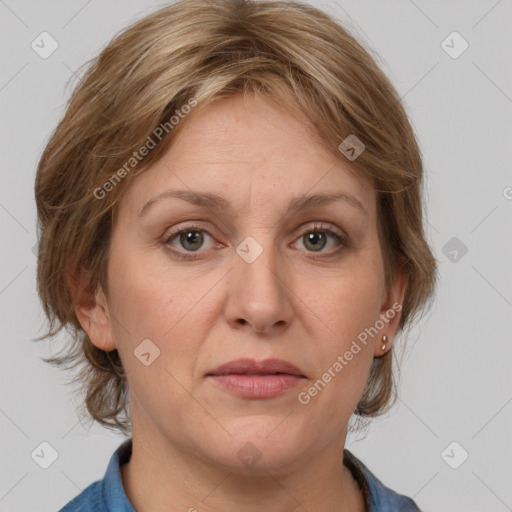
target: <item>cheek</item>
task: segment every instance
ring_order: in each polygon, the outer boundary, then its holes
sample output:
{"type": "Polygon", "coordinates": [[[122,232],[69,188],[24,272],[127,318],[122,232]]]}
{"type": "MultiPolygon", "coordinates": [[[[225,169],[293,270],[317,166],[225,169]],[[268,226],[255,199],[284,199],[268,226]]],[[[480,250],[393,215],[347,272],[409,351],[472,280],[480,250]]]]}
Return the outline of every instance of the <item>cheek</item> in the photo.
{"type": "Polygon", "coordinates": [[[168,280],[162,277],[163,273],[143,262],[141,258],[125,257],[118,260],[109,275],[111,286],[112,331],[121,358],[126,371],[130,392],[138,408],[142,409],[144,414],[156,417],[161,414],[165,416],[170,411],[160,411],[162,398],[172,396],[172,402],[186,406],[187,396],[183,392],[182,386],[189,387],[188,381],[193,370],[202,337],[201,325],[191,321],[194,317],[194,306],[198,305],[198,298],[206,293],[201,286],[194,287],[193,292],[188,284],[179,279],[168,280]]]}
{"type": "Polygon", "coordinates": [[[360,258],[357,263],[346,268],[328,280],[324,281],[322,286],[314,288],[310,282],[304,282],[305,286],[301,296],[306,297],[305,303],[322,322],[329,333],[336,338],[338,348],[342,347],[344,341],[348,343],[366,328],[373,326],[379,317],[384,279],[382,272],[382,264],[368,254],[366,258],[360,258]],[[317,290],[313,295],[310,290],[317,290]]]}
{"type": "MultiPolygon", "coordinates": [[[[347,416],[356,407],[365,388],[374,354],[374,343],[376,338],[371,329],[379,319],[382,291],[384,283],[383,268],[378,251],[368,251],[358,253],[358,258],[319,288],[309,287],[310,292],[306,304],[314,313],[311,317],[310,325],[315,324],[316,328],[310,328],[315,345],[314,349],[318,358],[320,374],[315,376],[327,385],[318,395],[318,406],[322,405],[335,413],[336,421],[347,416]],[[310,294],[312,289],[316,290],[315,295],[310,294]]],[[[320,382],[319,389],[324,386],[320,382]]]]}
{"type": "Polygon", "coordinates": [[[109,268],[109,280],[111,291],[111,299],[113,315],[122,326],[117,328],[123,339],[128,333],[133,342],[147,338],[154,339],[155,343],[166,343],[182,319],[186,320],[187,312],[198,303],[206,285],[200,280],[194,281],[194,287],[190,286],[190,278],[185,278],[185,273],[176,271],[175,267],[166,263],[163,249],[130,247],[128,242],[119,241],[113,247],[109,268]]]}
{"type": "MultiPolygon", "coordinates": [[[[182,272],[173,271],[173,275],[169,275],[170,266],[162,267],[161,257],[151,259],[140,252],[123,253],[123,257],[116,257],[122,251],[112,252],[111,264],[109,269],[110,297],[110,305],[112,313],[112,332],[127,371],[139,382],[139,375],[152,374],[156,382],[170,375],[154,376],[153,371],[165,372],[164,367],[183,383],[192,374],[196,358],[201,344],[214,322],[213,309],[205,309],[209,294],[218,282],[219,276],[208,275],[193,277],[182,272]],[[160,352],[154,363],[146,367],[135,357],[139,346],[146,338],[150,340],[160,352]]],[[[150,379],[140,381],[141,386],[150,386],[150,379]]]]}
{"type": "Polygon", "coordinates": [[[165,326],[170,329],[175,318],[179,317],[180,312],[178,308],[181,302],[176,300],[180,293],[180,289],[175,284],[166,286],[162,279],[158,280],[141,264],[131,264],[130,258],[125,258],[110,272],[111,296],[111,309],[115,320],[113,327],[121,337],[119,341],[129,339],[130,343],[139,343],[145,338],[155,339],[159,338],[165,326]]]}
{"type": "MultiPolygon", "coordinates": [[[[315,308],[319,311],[323,326],[321,330],[316,331],[314,343],[320,373],[312,380],[311,387],[305,391],[311,393],[312,407],[329,411],[328,427],[335,431],[347,423],[351,415],[359,402],[367,383],[374,354],[374,338],[366,334],[379,318],[380,290],[377,279],[369,280],[365,284],[359,275],[355,273],[340,279],[329,287],[329,292],[324,300],[319,302],[315,308]]],[[[319,413],[319,417],[327,417],[324,413],[319,413]]]]}

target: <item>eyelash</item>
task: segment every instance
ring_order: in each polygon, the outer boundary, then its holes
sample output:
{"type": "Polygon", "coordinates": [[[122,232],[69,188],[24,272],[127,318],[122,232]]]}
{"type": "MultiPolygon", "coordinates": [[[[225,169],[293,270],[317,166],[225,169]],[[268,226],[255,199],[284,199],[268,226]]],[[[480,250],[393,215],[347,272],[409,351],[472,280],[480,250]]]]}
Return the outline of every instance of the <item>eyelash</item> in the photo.
{"type": "MultiPolygon", "coordinates": [[[[193,232],[198,231],[208,233],[209,236],[213,236],[208,231],[197,225],[190,225],[165,235],[163,242],[162,243],[176,258],[183,260],[193,260],[198,259],[198,255],[194,253],[183,253],[170,248],[167,245],[182,233],[193,232]]],[[[342,247],[346,248],[350,247],[350,241],[346,236],[326,228],[320,224],[314,224],[312,228],[309,228],[303,231],[299,237],[299,239],[308,233],[321,233],[331,235],[342,247]]],[[[340,249],[334,253],[328,256],[334,256],[340,249]]],[[[312,256],[311,259],[318,259],[320,258],[312,256]]]]}

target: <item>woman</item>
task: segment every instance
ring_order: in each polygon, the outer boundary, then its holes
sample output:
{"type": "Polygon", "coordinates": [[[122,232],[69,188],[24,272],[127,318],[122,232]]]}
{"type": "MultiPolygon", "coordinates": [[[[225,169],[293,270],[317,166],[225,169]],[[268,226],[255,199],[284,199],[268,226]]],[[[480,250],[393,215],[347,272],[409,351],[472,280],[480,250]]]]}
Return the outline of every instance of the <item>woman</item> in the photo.
{"type": "Polygon", "coordinates": [[[437,266],[424,236],[422,221],[422,163],[415,137],[397,93],[366,50],[343,28],[321,11],[303,3],[181,0],[146,17],[119,34],[95,59],[73,94],[65,114],[44,151],[38,167],[35,190],[39,221],[38,289],[50,326],[47,338],[68,325],[75,336],[65,354],[48,362],[79,366],[87,411],[94,420],[129,436],[111,457],[105,477],[89,487],[61,510],[192,511],[410,511],[419,510],[414,501],[391,490],[345,447],[350,418],[365,420],[386,412],[396,400],[392,360],[398,336],[429,303],[435,288],[437,266]]]}

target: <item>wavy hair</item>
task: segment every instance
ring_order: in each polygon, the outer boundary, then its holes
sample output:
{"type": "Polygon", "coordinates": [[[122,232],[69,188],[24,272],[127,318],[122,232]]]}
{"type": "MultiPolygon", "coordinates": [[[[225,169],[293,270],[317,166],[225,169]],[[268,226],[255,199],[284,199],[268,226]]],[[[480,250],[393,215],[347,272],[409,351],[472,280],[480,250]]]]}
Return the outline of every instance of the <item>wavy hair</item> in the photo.
{"type": "MultiPolygon", "coordinates": [[[[163,156],[187,119],[167,130],[152,150],[126,170],[126,164],[159,126],[165,125],[176,111],[192,101],[197,102],[196,110],[220,98],[251,91],[277,102],[320,135],[326,150],[339,158],[344,158],[337,146],[349,135],[356,135],[365,145],[365,150],[348,167],[355,176],[368,178],[377,192],[378,229],[388,284],[400,268],[406,271],[408,279],[397,333],[412,325],[418,313],[426,310],[434,293],[438,267],[426,240],[423,225],[423,165],[415,135],[398,93],[376,63],[377,56],[331,16],[303,2],[280,0],[179,0],[140,19],[116,35],[94,59],[85,63],[86,69],[73,90],[62,117],[46,145],[38,164],[35,187],[38,222],[37,290],[49,325],[46,333],[35,341],[53,337],[64,327],[71,336],[60,355],[43,360],[54,365],[80,369],[72,380],[81,384],[88,414],[104,426],[125,433],[131,432],[126,375],[117,350],[107,352],[95,347],[82,328],[75,313],[76,304],[94,300],[94,292],[100,284],[108,297],[107,268],[113,216],[125,190],[134,178],[163,156]],[[107,182],[112,183],[107,193],[100,192],[107,182]]],[[[368,382],[354,415],[369,419],[387,411],[396,400],[396,384],[391,351],[373,360],[368,382]]]]}

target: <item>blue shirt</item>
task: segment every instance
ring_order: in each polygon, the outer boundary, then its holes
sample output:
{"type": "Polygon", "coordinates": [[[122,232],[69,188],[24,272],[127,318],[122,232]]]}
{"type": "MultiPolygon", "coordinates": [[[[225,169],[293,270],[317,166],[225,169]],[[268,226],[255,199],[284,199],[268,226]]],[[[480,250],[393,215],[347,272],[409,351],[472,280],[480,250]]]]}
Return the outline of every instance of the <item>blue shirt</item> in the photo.
{"type": "MultiPolygon", "coordinates": [[[[92,483],[58,512],[135,512],[125,493],[121,477],[120,466],[129,462],[132,451],[132,438],[123,442],[116,450],[110,460],[103,479],[92,483]]],[[[345,448],[343,462],[349,468],[362,491],[366,504],[367,512],[422,512],[411,498],[401,495],[388,488],[358,459],[345,448]]]]}

